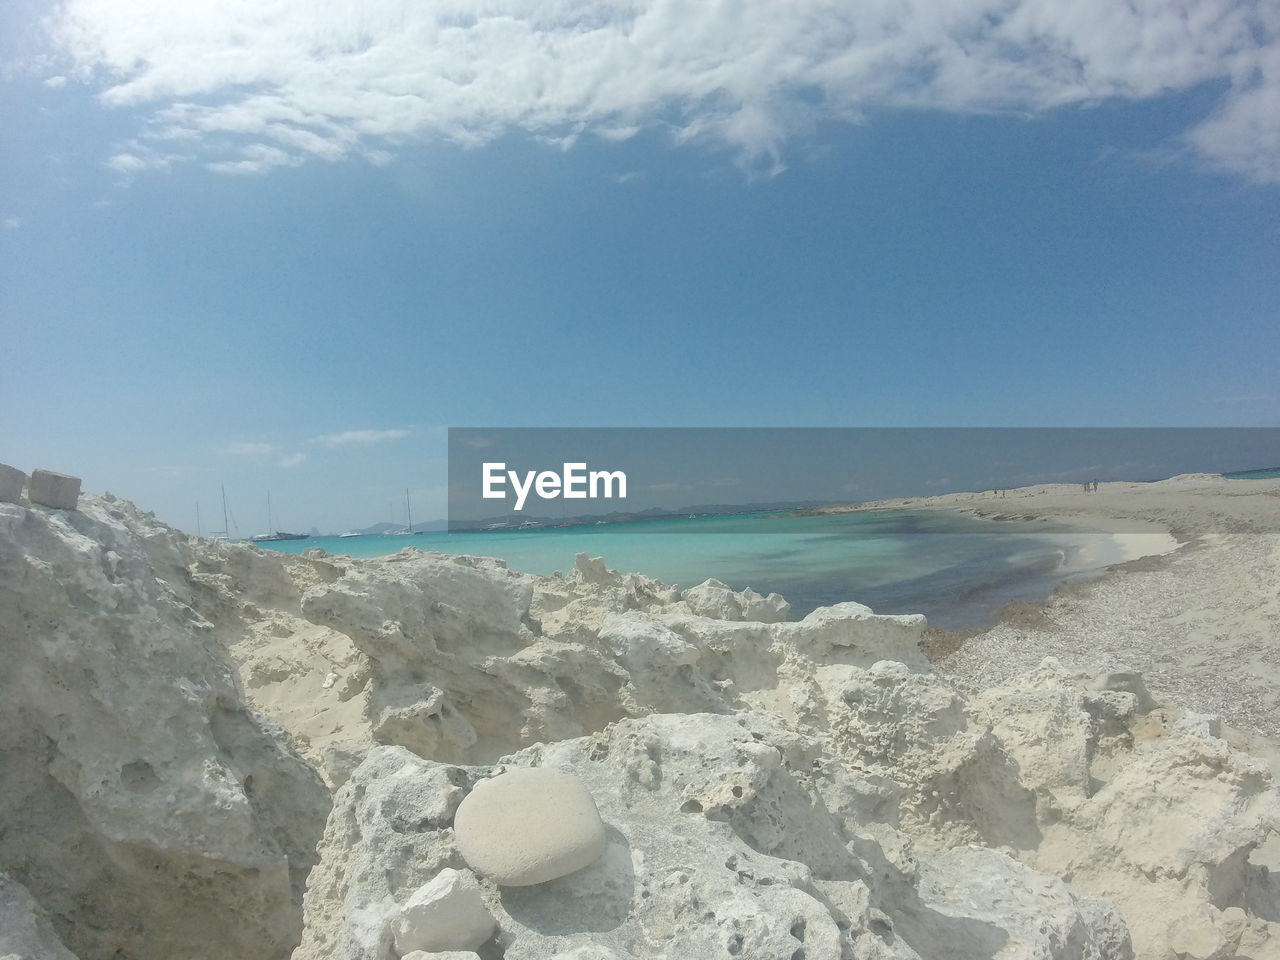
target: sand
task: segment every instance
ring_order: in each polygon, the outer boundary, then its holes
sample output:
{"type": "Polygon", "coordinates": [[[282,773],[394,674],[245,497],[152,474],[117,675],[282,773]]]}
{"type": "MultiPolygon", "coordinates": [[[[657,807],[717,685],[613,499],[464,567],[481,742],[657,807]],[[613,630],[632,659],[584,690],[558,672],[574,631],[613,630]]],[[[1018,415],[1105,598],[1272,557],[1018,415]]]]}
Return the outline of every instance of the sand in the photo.
{"type": "Polygon", "coordinates": [[[932,653],[937,669],[972,688],[1008,682],[1050,656],[1081,672],[1127,669],[1142,671],[1156,700],[1222,718],[1229,737],[1264,757],[1280,772],[1280,528],[1280,480],[1228,480],[1216,475],[1188,475],[1151,483],[1102,483],[1096,492],[1085,493],[1080,485],[1052,484],[1009,490],[1003,495],[966,493],[849,505],[831,510],[946,509],[1030,524],[1057,519],[1113,534],[1129,559],[1092,582],[1065,584],[1044,605],[1011,604],[995,627],[972,636],[934,636],[932,653]]]}

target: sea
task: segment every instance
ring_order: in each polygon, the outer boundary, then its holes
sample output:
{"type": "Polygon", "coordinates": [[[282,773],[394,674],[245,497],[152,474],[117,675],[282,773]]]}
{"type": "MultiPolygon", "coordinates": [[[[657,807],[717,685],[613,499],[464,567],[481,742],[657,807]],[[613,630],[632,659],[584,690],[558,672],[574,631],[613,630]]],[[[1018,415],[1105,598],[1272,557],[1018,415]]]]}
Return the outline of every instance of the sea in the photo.
{"type": "Polygon", "coordinates": [[[515,570],[547,575],[572,571],[577,553],[603,557],[612,570],[641,573],[687,588],[714,577],[736,589],[781,593],[790,603],[794,620],[821,606],[855,600],[880,613],[922,613],[939,629],[973,629],[991,624],[1010,601],[1043,601],[1062,581],[1092,577],[1124,558],[1124,551],[1111,535],[1062,528],[1045,521],[998,521],[958,513],[908,510],[802,516],[784,511],[521,530],[327,538],[261,543],[261,547],[297,554],[313,547],[358,558],[388,555],[410,547],[426,551],[499,557],[515,570]]]}

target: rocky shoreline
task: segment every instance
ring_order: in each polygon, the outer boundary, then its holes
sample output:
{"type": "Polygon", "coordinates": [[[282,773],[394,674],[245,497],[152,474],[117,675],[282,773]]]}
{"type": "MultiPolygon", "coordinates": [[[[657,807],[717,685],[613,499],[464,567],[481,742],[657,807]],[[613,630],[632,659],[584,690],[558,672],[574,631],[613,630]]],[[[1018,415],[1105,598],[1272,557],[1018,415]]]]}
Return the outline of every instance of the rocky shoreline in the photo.
{"type": "MultiPolygon", "coordinates": [[[[1012,958],[1258,958],[1280,956],[1280,886],[1252,854],[1280,824],[1280,808],[1268,765],[1231,746],[1214,717],[1193,711],[1118,663],[1090,670],[1052,657],[993,681],[939,674],[922,653],[923,617],[881,616],[850,602],[790,622],[783,598],[736,593],[712,582],[684,592],[584,557],[568,577],[527,576],[489,559],[406,552],[367,561],[314,553],[297,557],[187,537],[109,495],[81,497],[78,511],[0,502],[0,956],[101,959],[422,958],[410,937],[445,905],[486,937],[458,956],[516,960],[1012,958]],[[604,830],[588,864],[563,875],[509,874],[476,854],[457,813],[492,778],[528,768],[569,776],[590,794],[604,830]]],[[[535,834],[548,817],[531,803],[508,812],[535,834]]]]}

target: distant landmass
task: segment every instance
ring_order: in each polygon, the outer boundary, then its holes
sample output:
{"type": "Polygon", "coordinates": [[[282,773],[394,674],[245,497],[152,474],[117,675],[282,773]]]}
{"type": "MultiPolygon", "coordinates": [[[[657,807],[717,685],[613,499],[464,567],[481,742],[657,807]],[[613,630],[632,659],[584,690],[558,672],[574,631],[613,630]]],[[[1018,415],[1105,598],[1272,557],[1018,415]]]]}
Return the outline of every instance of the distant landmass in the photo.
{"type": "Polygon", "coordinates": [[[457,520],[441,528],[459,532],[494,530],[510,530],[576,526],[603,523],[608,524],[688,517],[726,516],[775,510],[788,510],[829,505],[830,501],[774,501],[743,504],[699,504],[674,508],[650,508],[640,511],[577,515],[570,517],[531,516],[522,514],[507,514],[475,519],[457,520]]]}
{"type": "MultiPolygon", "coordinates": [[[[805,500],[801,501],[774,501],[743,504],[698,504],[676,508],[651,508],[640,511],[615,511],[603,514],[589,514],[567,517],[533,516],[522,514],[495,515],[483,518],[454,521],[451,529],[449,520],[441,519],[413,523],[414,533],[457,532],[469,532],[489,530],[509,530],[619,523],[686,517],[726,516],[747,513],[810,508],[828,506],[833,500],[805,500]]],[[[404,522],[378,522],[365,527],[341,532],[319,533],[313,528],[308,537],[333,538],[350,533],[362,536],[388,536],[404,531],[404,522]]]]}
{"type": "MultiPolygon", "coordinates": [[[[406,525],[402,522],[378,522],[367,527],[354,530],[360,535],[369,536],[389,535],[404,530],[406,525]]],[[[448,529],[448,521],[443,519],[438,519],[429,521],[413,523],[414,532],[440,532],[448,529]]]]}

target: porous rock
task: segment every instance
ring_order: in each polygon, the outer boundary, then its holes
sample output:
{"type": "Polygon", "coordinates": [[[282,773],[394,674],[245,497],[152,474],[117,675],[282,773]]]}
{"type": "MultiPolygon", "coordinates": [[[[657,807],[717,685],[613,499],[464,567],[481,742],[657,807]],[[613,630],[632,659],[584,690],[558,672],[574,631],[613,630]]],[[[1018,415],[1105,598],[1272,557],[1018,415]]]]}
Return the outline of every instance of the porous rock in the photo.
{"type": "Polygon", "coordinates": [[[0,866],[21,882],[70,950],[85,958],[249,960],[284,957],[301,936],[301,892],[330,803],[323,785],[291,747],[285,732],[245,704],[214,625],[194,608],[202,600],[189,578],[192,557],[187,539],[120,501],[86,496],[80,512],[46,511],[0,503],[0,814],[0,866]]]}
{"type": "Polygon", "coordinates": [[[495,929],[495,922],[485,903],[474,877],[466,872],[446,868],[411,895],[400,911],[395,933],[395,947],[401,955],[415,951],[460,951],[473,950],[489,939],[495,929]]]}
{"type": "Polygon", "coordinates": [[[526,886],[552,880],[574,872],[597,860],[605,850],[605,828],[591,794],[579,778],[559,770],[514,768],[494,778],[481,781],[461,803],[454,818],[458,849],[471,868],[502,886],[526,886]]]}
{"type": "MultiPolygon", "coordinates": [[[[429,616],[420,624],[398,610],[397,648],[382,647],[388,665],[419,649],[449,707],[434,721],[442,731],[462,713],[480,735],[466,751],[439,750],[429,759],[374,751],[346,784],[367,799],[341,815],[342,831],[326,839],[307,902],[307,928],[326,932],[328,946],[362,934],[363,924],[435,874],[421,871],[386,881],[377,838],[406,839],[384,823],[383,782],[399,795],[415,780],[442,784],[451,805],[497,771],[486,763],[572,771],[586,783],[608,827],[603,857],[568,876],[527,887],[485,888],[507,958],[552,958],[575,950],[612,952],[621,958],[692,956],[918,957],[1042,957],[1166,960],[1178,916],[1180,943],[1214,920],[1199,907],[1244,910],[1249,936],[1273,948],[1276,893],[1247,856],[1278,820],[1275,791],[1264,768],[1232,750],[1203,725],[1138,736],[1136,695],[1128,690],[1093,690],[1051,660],[1016,685],[965,694],[931,671],[918,648],[923,618],[878,616],[855,602],[818,610],[798,622],[766,623],[697,616],[683,600],[637,578],[595,570],[602,583],[531,578],[472,559],[464,569],[521,598],[515,610],[492,604],[474,635],[489,654],[480,662],[448,637],[450,620],[429,616]],[[927,879],[964,862],[986,899],[956,899],[927,879]],[[498,732],[492,718],[522,716],[526,727],[498,732]],[[940,854],[972,847],[1000,855],[945,859],[940,854]],[[669,953],[636,946],[656,930],[669,953]],[[560,731],[581,730],[579,737],[548,735],[553,704],[560,731]],[[1004,887],[1029,891],[1021,901],[997,896],[1004,887]],[[1054,917],[1043,938],[1030,917],[1054,917]],[[515,751],[504,758],[488,752],[502,742],[515,751]],[[510,640],[506,653],[493,641],[499,630],[510,640]],[[952,927],[991,935],[961,937],[952,927]]],[[[394,599],[398,577],[413,573],[414,590],[433,591],[445,561],[405,555],[394,567],[366,568],[344,588],[394,599]]],[[[412,836],[423,871],[464,863],[457,836],[434,826],[412,836]]],[[[326,624],[356,632],[335,615],[326,624]]]]}
{"type": "MultiPolygon", "coordinates": [[[[303,558],[186,538],[112,497],[82,497],[80,512],[33,511],[0,503],[0,798],[0,866],[22,883],[65,945],[82,956],[283,958],[301,933],[294,960],[390,960],[404,904],[444,871],[466,868],[454,815],[476,787],[515,770],[555,770],[580,778],[604,821],[604,853],[578,871],[526,887],[474,881],[498,929],[477,954],[514,960],[804,957],[808,960],[1105,960],[1275,956],[1280,939],[1280,884],[1252,855],[1280,820],[1268,767],[1228,746],[1211,720],[1168,709],[1145,717],[1129,679],[1094,689],[1053,661],[1001,688],[962,690],[933,672],[919,650],[924,618],[879,615],[852,601],[783,622],[700,615],[674,587],[592,562],[559,579],[521,574],[494,560],[413,551],[365,561],[313,552],[303,558]],[[325,795],[291,747],[296,744],[337,789],[322,841],[312,852],[325,795]],[[296,900],[306,877],[301,931],[296,900]]],[[[744,590],[716,612],[747,617],[754,605],[744,590]]]]}
{"type": "MultiPolygon", "coordinates": [[[[884,820],[886,793],[879,782],[836,765],[814,767],[820,743],[764,715],[658,715],[620,722],[594,737],[532,747],[508,759],[508,766],[537,764],[573,769],[592,791],[609,826],[605,855],[583,869],[540,885],[484,890],[499,927],[498,945],[508,960],[689,957],[899,958],[1122,960],[1129,956],[1123,921],[1110,903],[1076,895],[1063,883],[991,850],[935,852],[914,843],[884,820]]],[[[435,764],[390,746],[373,751],[340,791],[307,897],[307,937],[294,960],[379,956],[374,932],[381,906],[457,855],[458,842],[441,811],[421,817],[418,797],[440,792],[440,784],[482,785],[486,769],[435,764]]]]}

